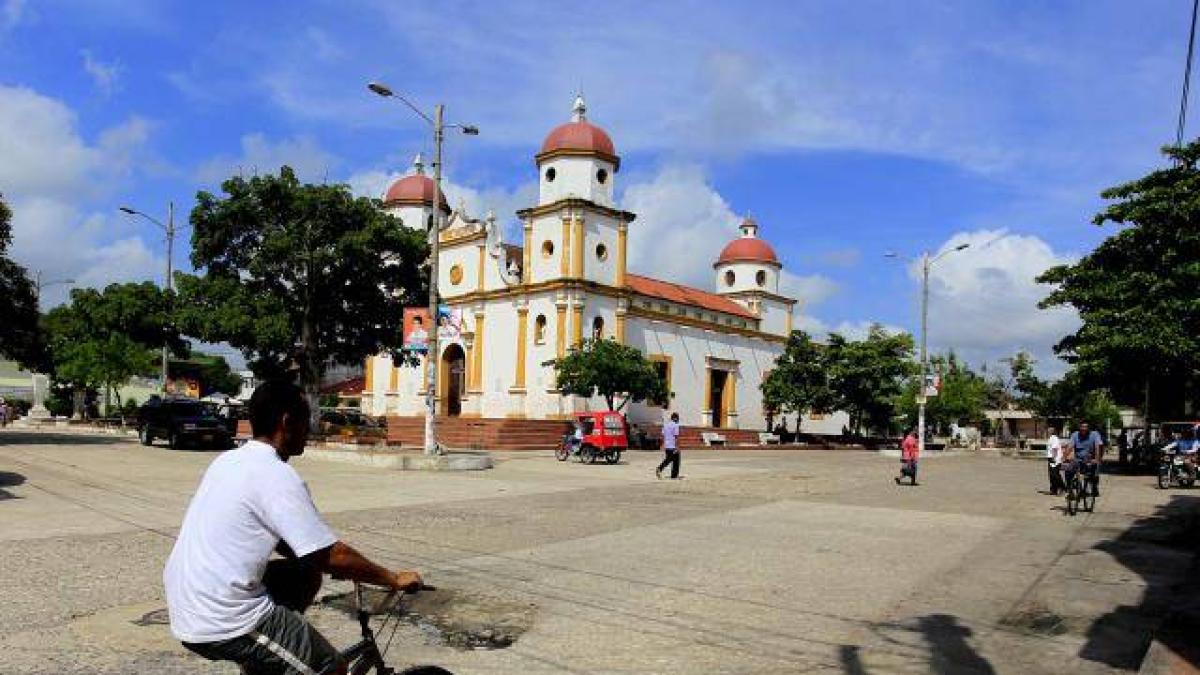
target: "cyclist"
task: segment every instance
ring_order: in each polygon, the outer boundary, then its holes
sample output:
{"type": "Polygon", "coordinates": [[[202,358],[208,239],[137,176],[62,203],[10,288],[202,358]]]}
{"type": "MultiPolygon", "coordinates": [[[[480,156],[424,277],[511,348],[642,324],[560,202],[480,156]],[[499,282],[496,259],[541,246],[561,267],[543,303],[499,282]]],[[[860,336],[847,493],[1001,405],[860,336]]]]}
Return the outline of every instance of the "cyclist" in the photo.
{"type": "Polygon", "coordinates": [[[311,675],[320,672],[346,673],[337,650],[301,616],[320,588],[323,574],[404,590],[416,590],[422,583],[417,571],[391,571],[375,564],[338,539],[319,514],[304,482],[287,460],[304,452],[311,412],[302,391],[291,383],[274,381],[259,385],[249,401],[249,418],[254,438],[241,447],[224,453],[210,464],[189,506],[163,575],[172,633],[188,649],[210,660],[234,661],[242,666],[243,673],[281,673],[311,675]],[[273,550],[283,557],[270,560],[273,550]]]}
{"type": "Polygon", "coordinates": [[[1098,432],[1090,430],[1088,422],[1084,421],[1079,424],[1078,430],[1072,433],[1067,443],[1067,449],[1071,460],[1068,464],[1065,456],[1064,461],[1067,471],[1067,485],[1073,480],[1076,471],[1083,471],[1087,483],[1091,485],[1093,495],[1099,497],[1099,465],[1103,456],[1103,442],[1098,432]]]}

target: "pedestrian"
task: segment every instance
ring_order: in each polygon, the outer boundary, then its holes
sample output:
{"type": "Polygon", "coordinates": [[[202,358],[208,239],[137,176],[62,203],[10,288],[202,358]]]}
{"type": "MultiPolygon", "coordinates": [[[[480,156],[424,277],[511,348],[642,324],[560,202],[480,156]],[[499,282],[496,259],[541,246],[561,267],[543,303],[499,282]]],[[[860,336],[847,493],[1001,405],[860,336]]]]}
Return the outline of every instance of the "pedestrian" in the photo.
{"type": "Polygon", "coordinates": [[[1048,429],[1049,436],[1047,440],[1046,451],[1048,466],[1048,476],[1051,495],[1057,495],[1064,487],[1061,472],[1061,466],[1063,457],[1062,442],[1057,435],[1057,429],[1051,425],[1048,429]]]}
{"type": "Polygon", "coordinates": [[[661,479],[663,470],[669,465],[671,466],[671,479],[680,479],[679,475],[681,459],[677,443],[679,432],[679,413],[672,413],[668,422],[664,424],[662,429],[663,445],[665,457],[656,470],[656,477],[661,479]]]}
{"type": "Polygon", "coordinates": [[[917,432],[913,428],[906,436],[903,440],[901,446],[901,471],[900,475],[894,478],[897,485],[901,484],[902,478],[906,476],[910,477],[912,486],[917,485],[917,472],[919,456],[919,445],[917,437],[917,432]]]}

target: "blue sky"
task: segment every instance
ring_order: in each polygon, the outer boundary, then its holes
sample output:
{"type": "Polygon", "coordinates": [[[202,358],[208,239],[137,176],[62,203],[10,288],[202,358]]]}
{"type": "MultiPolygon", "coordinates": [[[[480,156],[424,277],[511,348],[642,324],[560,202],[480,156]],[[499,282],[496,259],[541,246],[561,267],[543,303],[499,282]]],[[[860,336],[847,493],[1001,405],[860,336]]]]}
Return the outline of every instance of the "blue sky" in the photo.
{"type": "MultiPolygon", "coordinates": [[[[805,301],[803,324],[814,332],[859,331],[871,321],[910,330],[917,325],[917,283],[914,268],[882,257],[889,249],[910,255],[968,241],[975,247],[939,262],[932,290],[930,342],[935,349],[955,348],[976,364],[1028,348],[1048,374],[1062,371],[1048,348],[1077,321],[1070,311],[1040,312],[1033,307],[1045,291],[1031,281],[1041,269],[1084,253],[1106,234],[1089,223],[1102,188],[1139,175],[1159,163],[1158,147],[1172,140],[1190,8],[1186,0],[1043,2],[607,2],[599,3],[341,2],[182,3],[117,0],[86,2],[0,0],[0,188],[15,209],[16,258],[49,278],[71,277],[86,285],[160,277],[166,251],[154,227],[119,215],[120,203],[163,214],[170,199],[185,218],[198,189],[212,189],[233,171],[273,171],[286,161],[308,179],[347,182],[364,194],[376,193],[430,143],[424,128],[405,110],[368,94],[364,83],[379,78],[425,105],[444,101],[451,118],[480,125],[480,137],[451,139],[446,160],[453,199],[507,218],[534,197],[532,158],[547,130],[567,119],[575,90],[586,93],[590,119],[609,130],[624,161],[617,183],[623,205],[637,212],[631,264],[637,271],[707,288],[713,259],[744,213],[752,213],[787,267],[786,287],[805,301]]],[[[47,305],[63,301],[65,287],[45,291],[47,305]]],[[[176,265],[187,267],[186,245],[177,248],[176,265]]]]}

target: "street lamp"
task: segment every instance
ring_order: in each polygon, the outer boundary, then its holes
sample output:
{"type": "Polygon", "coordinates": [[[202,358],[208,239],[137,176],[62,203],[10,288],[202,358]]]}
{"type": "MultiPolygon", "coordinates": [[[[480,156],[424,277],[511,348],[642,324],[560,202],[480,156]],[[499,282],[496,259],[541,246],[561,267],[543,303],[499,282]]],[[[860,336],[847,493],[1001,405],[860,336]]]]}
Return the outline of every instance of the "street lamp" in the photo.
{"type": "Polygon", "coordinates": [[[439,235],[442,228],[442,191],[441,187],[442,169],[442,147],[445,128],[457,128],[465,135],[479,135],[479,129],[473,125],[449,124],[443,122],[444,104],[435,104],[433,117],[424,112],[402,95],[395,93],[390,87],[378,82],[369,82],[367,88],[383,98],[396,98],[432,127],[434,144],[434,179],[433,221],[429,236],[430,262],[428,311],[434,326],[430,332],[426,357],[427,363],[426,409],[424,451],[427,456],[441,454],[435,438],[437,405],[437,364],[439,341],[436,319],[438,315],[438,267],[440,244],[439,235]]]}
{"type": "MultiPolygon", "coordinates": [[[[921,320],[920,358],[921,364],[921,373],[918,397],[918,454],[923,456],[925,449],[926,382],[928,369],[927,346],[927,320],[929,275],[932,265],[949,254],[961,251],[969,247],[970,243],[964,243],[945,251],[931,258],[929,252],[924,252],[921,257],[922,275],[921,320]]],[[[902,259],[896,252],[886,252],[884,257],[902,259]]]]}
{"type": "MultiPolygon", "coordinates": [[[[165,289],[167,293],[168,310],[171,305],[171,293],[173,289],[172,273],[173,245],[176,230],[174,223],[174,211],[173,200],[168,205],[168,217],[165,225],[157,219],[143,212],[125,205],[119,207],[119,210],[129,215],[141,217],[163,230],[166,235],[167,245],[165,289]]],[[[164,326],[164,340],[161,357],[161,389],[165,394],[168,378],[169,352],[166,336],[166,326],[164,326]]]]}

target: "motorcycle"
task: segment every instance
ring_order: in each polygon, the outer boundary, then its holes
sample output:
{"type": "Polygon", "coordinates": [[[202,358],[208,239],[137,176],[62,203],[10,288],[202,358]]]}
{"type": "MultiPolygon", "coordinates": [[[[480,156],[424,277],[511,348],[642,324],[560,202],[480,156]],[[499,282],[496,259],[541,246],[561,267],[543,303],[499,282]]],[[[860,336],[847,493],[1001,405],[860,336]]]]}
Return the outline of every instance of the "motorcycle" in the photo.
{"type": "Polygon", "coordinates": [[[1171,450],[1163,450],[1158,470],[1158,485],[1160,489],[1168,489],[1174,483],[1182,487],[1192,487],[1197,479],[1197,468],[1186,461],[1185,456],[1171,450]]]}

